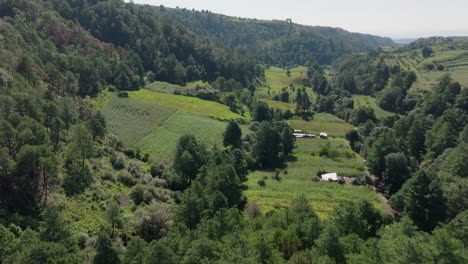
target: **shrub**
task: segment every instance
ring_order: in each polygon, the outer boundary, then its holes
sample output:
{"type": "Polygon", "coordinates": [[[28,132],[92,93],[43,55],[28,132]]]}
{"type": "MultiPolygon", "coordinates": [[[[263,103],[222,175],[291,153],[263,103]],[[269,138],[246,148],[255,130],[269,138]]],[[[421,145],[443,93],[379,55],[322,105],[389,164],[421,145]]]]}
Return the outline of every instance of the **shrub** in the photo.
{"type": "Polygon", "coordinates": [[[135,213],[133,223],[135,228],[135,232],[142,238],[148,242],[157,239],[159,239],[165,235],[173,224],[171,208],[166,204],[154,203],[150,205],[139,209],[135,213]]]}
{"type": "Polygon", "coordinates": [[[136,184],[136,180],[134,178],[129,172],[125,171],[121,171],[120,173],[119,171],[118,178],[117,176],[118,181],[125,185],[129,187],[133,186],[136,184]]]}
{"type": "Polygon", "coordinates": [[[114,169],[119,170],[124,169],[126,165],[126,162],[125,157],[124,157],[120,154],[115,153],[111,156],[110,161],[111,159],[111,163],[114,169]]]}
{"type": "Polygon", "coordinates": [[[246,206],[245,211],[246,215],[250,218],[253,219],[257,217],[261,216],[261,210],[260,208],[255,201],[249,201],[246,206]]]}
{"type": "Polygon", "coordinates": [[[154,180],[153,178],[153,183],[154,187],[161,188],[167,188],[168,186],[168,184],[166,180],[159,178],[155,178],[154,180]]]}
{"type": "Polygon", "coordinates": [[[134,149],[133,148],[129,148],[124,150],[124,154],[128,157],[133,159],[133,157],[134,159],[136,154],[134,149]]]}
{"type": "Polygon", "coordinates": [[[119,96],[117,97],[124,98],[128,98],[129,97],[128,92],[122,91],[120,91],[117,95],[119,96]]]}
{"type": "Polygon", "coordinates": [[[259,186],[264,187],[266,186],[266,183],[264,179],[262,179],[257,182],[259,186]]]}
{"type": "Polygon", "coordinates": [[[144,174],[143,170],[139,164],[134,162],[130,162],[127,169],[129,173],[133,175],[133,176],[137,178],[141,178],[144,174]]]}
{"type": "Polygon", "coordinates": [[[133,188],[130,194],[130,197],[132,200],[136,205],[140,205],[144,200],[145,193],[146,189],[144,185],[139,184],[134,187],[133,188]]]}
{"type": "Polygon", "coordinates": [[[109,170],[105,170],[102,177],[103,180],[106,180],[114,182],[115,180],[113,173],[109,170]]]}
{"type": "Polygon", "coordinates": [[[157,163],[159,164],[155,164],[151,165],[151,167],[150,172],[153,177],[161,177],[163,174],[166,168],[166,165],[163,163],[157,163]]]}

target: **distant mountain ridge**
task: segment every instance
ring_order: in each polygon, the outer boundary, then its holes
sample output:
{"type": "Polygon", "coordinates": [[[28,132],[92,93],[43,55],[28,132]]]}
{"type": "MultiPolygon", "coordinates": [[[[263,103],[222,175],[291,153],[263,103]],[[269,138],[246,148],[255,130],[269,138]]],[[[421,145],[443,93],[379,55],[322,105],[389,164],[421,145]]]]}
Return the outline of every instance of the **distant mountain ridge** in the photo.
{"type": "Polygon", "coordinates": [[[208,38],[218,43],[226,45],[239,50],[262,63],[282,66],[291,65],[303,65],[311,61],[315,61],[321,64],[329,64],[344,55],[371,50],[381,46],[395,45],[392,39],[365,34],[349,32],[339,28],[300,25],[292,23],[292,21],[262,20],[232,17],[213,13],[209,11],[200,11],[168,8],[161,6],[155,8],[162,14],[177,22],[196,35],[208,38]]]}

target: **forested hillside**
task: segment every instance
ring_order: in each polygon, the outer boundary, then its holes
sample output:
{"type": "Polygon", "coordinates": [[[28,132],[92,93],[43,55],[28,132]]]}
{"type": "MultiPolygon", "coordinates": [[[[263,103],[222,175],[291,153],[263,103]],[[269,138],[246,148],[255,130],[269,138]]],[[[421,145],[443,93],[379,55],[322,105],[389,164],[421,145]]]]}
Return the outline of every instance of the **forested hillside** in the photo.
{"type": "Polygon", "coordinates": [[[305,27],[287,23],[237,19],[210,13],[142,6],[117,0],[0,0],[0,263],[144,263],[438,263],[463,264],[468,262],[468,181],[468,80],[466,40],[424,39],[403,48],[372,49],[389,41],[369,36],[357,35],[334,29],[305,27]],[[323,181],[321,175],[336,172],[337,182],[323,181]],[[281,68],[257,63],[280,65],[308,64],[304,66],[281,68]]]}
{"type": "Polygon", "coordinates": [[[305,26],[285,21],[268,21],[230,17],[213,13],[208,11],[193,11],[185,9],[176,9],[161,7],[154,7],[162,14],[179,23],[197,35],[206,37],[214,40],[218,43],[226,45],[236,49],[261,63],[280,66],[304,65],[309,62],[317,62],[321,64],[329,64],[345,54],[373,49],[379,46],[385,46],[394,44],[391,39],[356,33],[351,33],[339,28],[305,26]]]}
{"type": "MultiPolygon", "coordinates": [[[[88,31],[95,37],[106,43],[111,43],[115,46],[126,50],[129,58],[127,63],[123,67],[124,72],[133,72],[137,75],[149,74],[149,79],[181,84],[192,81],[201,80],[212,81],[221,76],[227,79],[233,79],[246,86],[262,73],[252,61],[238,55],[233,51],[193,35],[183,28],[152,9],[140,5],[126,4],[119,0],[94,1],[90,0],[81,1],[69,0],[64,1],[58,0],[42,1],[51,4],[64,18],[75,22],[88,31]]],[[[126,85],[128,79],[123,77],[121,86],[128,86],[135,89],[139,87],[137,83],[132,83],[130,78],[130,85],[126,85]]]]}

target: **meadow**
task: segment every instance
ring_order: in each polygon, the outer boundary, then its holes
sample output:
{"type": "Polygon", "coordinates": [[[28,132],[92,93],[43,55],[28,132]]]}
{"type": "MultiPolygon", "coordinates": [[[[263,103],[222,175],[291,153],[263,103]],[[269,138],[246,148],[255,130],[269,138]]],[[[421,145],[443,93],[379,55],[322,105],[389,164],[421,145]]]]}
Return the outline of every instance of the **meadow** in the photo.
{"type": "Polygon", "coordinates": [[[124,146],[129,147],[135,145],[140,140],[149,134],[155,129],[163,124],[169,116],[171,116],[177,109],[165,107],[131,98],[120,98],[113,94],[102,109],[102,112],[106,119],[109,132],[119,137],[119,139],[123,142],[124,146]]]}
{"type": "Polygon", "coordinates": [[[312,121],[307,121],[300,119],[294,119],[289,121],[289,125],[294,129],[298,129],[310,133],[318,135],[319,133],[324,132],[333,137],[344,137],[347,132],[353,129],[353,126],[347,123],[343,120],[333,115],[326,113],[316,113],[312,121]]]}
{"type": "Polygon", "coordinates": [[[353,99],[355,104],[355,108],[364,107],[364,106],[372,108],[377,118],[380,119],[390,116],[395,115],[394,113],[387,111],[384,110],[379,107],[376,102],[376,99],[370,96],[358,95],[353,95],[353,99]]]}
{"type": "Polygon", "coordinates": [[[212,116],[217,118],[226,120],[231,119],[243,118],[242,116],[231,111],[228,106],[216,102],[203,100],[195,97],[191,97],[151,91],[146,89],[140,89],[142,90],[129,92],[130,97],[144,102],[148,102],[157,105],[170,108],[174,108],[176,109],[208,116],[212,116]]]}
{"type": "MultiPolygon", "coordinates": [[[[304,87],[303,81],[307,76],[307,67],[298,67],[290,69],[290,76],[286,75],[288,70],[276,67],[270,67],[265,70],[265,77],[266,81],[264,87],[258,87],[255,93],[256,97],[261,98],[266,98],[270,99],[282,92],[283,88],[288,88],[290,95],[290,101],[294,96],[294,91],[289,87],[293,86],[296,88],[300,88],[304,87]]],[[[311,89],[308,89],[308,92],[311,99],[315,97],[315,95],[311,89]]]]}
{"type": "Polygon", "coordinates": [[[262,101],[268,104],[268,106],[275,109],[279,109],[283,111],[289,110],[292,112],[294,112],[296,107],[296,104],[294,103],[289,103],[278,101],[267,99],[260,99],[260,101],[262,101]]]}

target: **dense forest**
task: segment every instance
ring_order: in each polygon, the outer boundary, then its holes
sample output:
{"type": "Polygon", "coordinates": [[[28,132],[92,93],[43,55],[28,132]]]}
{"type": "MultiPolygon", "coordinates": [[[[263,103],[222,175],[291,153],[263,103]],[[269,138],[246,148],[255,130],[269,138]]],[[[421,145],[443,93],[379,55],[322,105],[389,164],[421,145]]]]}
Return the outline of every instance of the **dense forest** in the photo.
{"type": "Polygon", "coordinates": [[[325,27],[312,27],[295,24],[290,21],[265,21],[230,17],[212,13],[208,11],[195,11],[184,9],[173,9],[162,6],[157,8],[161,14],[170,18],[179,23],[198,36],[202,36],[233,48],[263,64],[277,65],[281,66],[304,65],[311,62],[317,62],[321,64],[329,64],[344,55],[356,52],[370,50],[380,46],[394,44],[391,39],[356,33],[351,33],[341,29],[325,27]]]}
{"type": "MultiPolygon", "coordinates": [[[[0,263],[467,263],[468,227],[468,166],[468,89],[446,74],[435,85],[421,92],[412,90],[419,74],[416,69],[390,63],[389,58],[416,53],[423,57],[436,55],[440,41],[421,40],[407,47],[390,51],[376,48],[391,41],[370,36],[353,34],[337,29],[307,27],[283,22],[270,22],[232,18],[210,13],[137,5],[117,0],[0,0],[0,263]],[[245,196],[249,173],[257,171],[271,172],[276,182],[287,175],[288,165],[296,159],[294,150],[297,143],[288,122],[292,120],[313,120],[316,113],[332,113],[355,127],[344,135],[352,150],[364,157],[369,174],[360,176],[354,183],[377,191],[392,209],[392,213],[380,211],[368,201],[343,201],[325,218],[319,217],[305,196],[299,195],[274,211],[263,212],[261,206],[245,196]],[[208,100],[222,102],[242,118],[226,120],[221,145],[211,146],[189,134],[180,135],[170,163],[151,159],[149,154],[123,144],[119,138],[109,132],[108,123],[102,112],[102,98],[109,94],[123,97],[153,81],[162,81],[183,86],[190,81],[203,81],[204,87],[195,88],[198,98],[205,88],[218,95],[208,100]],[[307,63],[308,69],[301,88],[297,87],[291,96],[284,90],[280,99],[295,105],[295,110],[280,110],[257,98],[255,92],[265,81],[265,64],[292,65],[307,63]],[[378,118],[372,108],[355,106],[354,95],[375,96],[378,105],[393,114],[378,118]],[[92,204],[84,224],[76,225],[85,203],[92,204]],[[128,190],[128,196],[119,194],[119,190],[128,190]]],[[[334,156],[329,146],[324,146],[318,156],[334,156]]],[[[442,41],[457,50],[466,42],[442,41]]]]}

